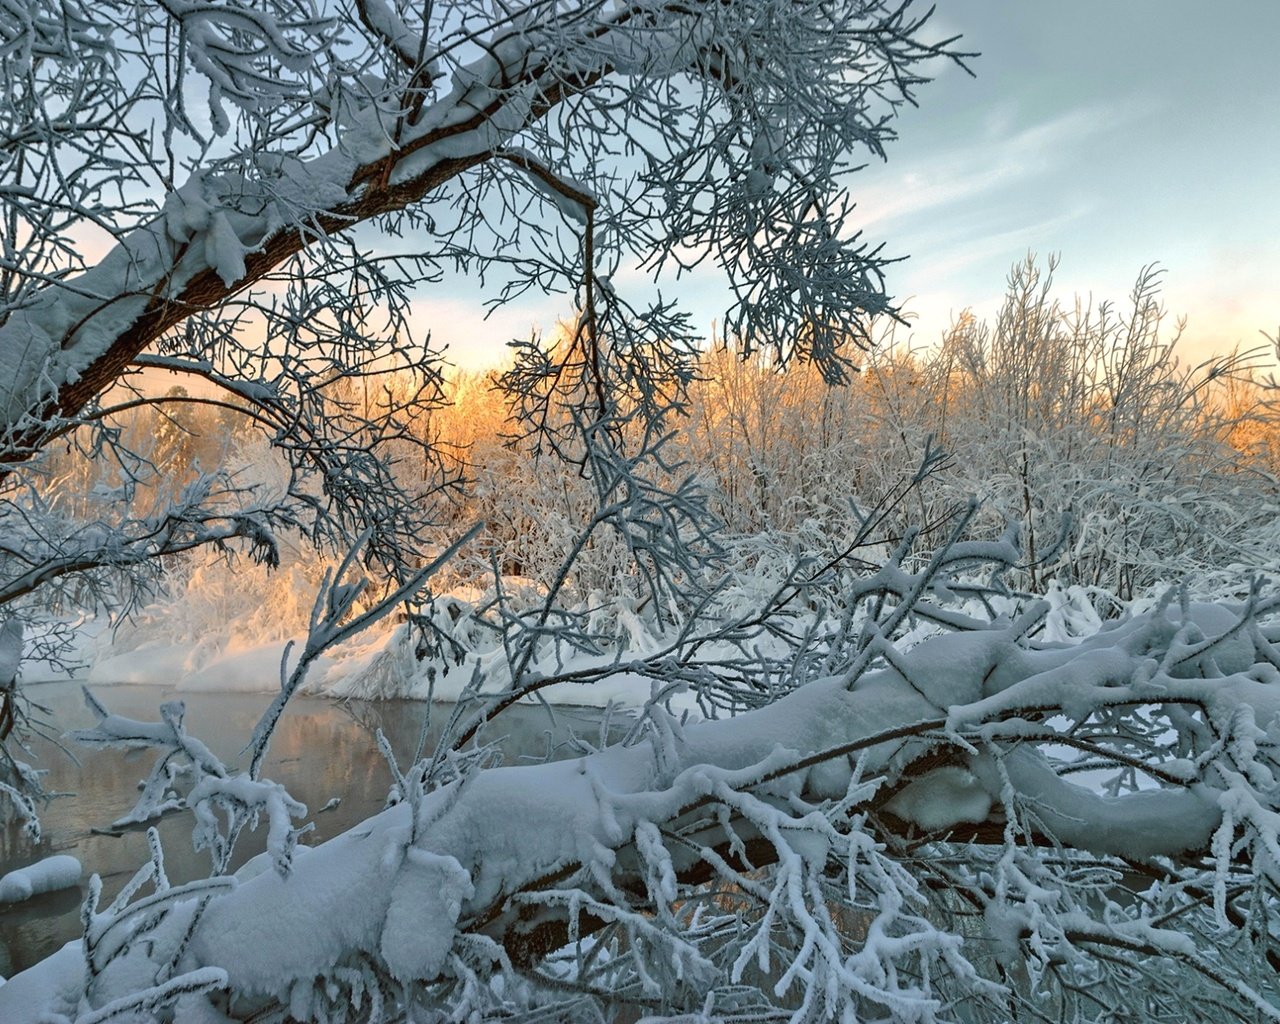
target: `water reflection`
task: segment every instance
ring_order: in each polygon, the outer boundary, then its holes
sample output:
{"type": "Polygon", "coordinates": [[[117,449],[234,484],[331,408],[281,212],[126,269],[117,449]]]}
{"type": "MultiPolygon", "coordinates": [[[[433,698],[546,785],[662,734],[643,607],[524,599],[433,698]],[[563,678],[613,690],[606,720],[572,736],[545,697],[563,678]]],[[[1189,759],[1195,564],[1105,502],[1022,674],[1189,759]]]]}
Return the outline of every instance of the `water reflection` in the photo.
{"type": "MultiPolygon", "coordinates": [[[[336,702],[300,697],[289,704],[273,738],[263,775],[285,784],[293,796],[307,805],[316,829],[301,840],[311,846],[337,835],[382,807],[391,781],[388,769],[373,743],[374,730],[381,728],[404,768],[419,744],[430,706],[414,701],[336,702]],[[319,812],[334,796],[342,799],[335,809],[319,812]]],[[[73,748],[78,764],[52,742],[36,738],[31,749],[40,766],[49,769],[45,788],[74,794],[56,799],[43,810],[44,839],[35,850],[14,825],[0,829],[0,874],[54,853],[72,853],[82,861],[86,879],[93,871],[103,876],[105,900],[109,900],[147,858],[145,835],[139,831],[117,837],[98,833],[132,806],[139,782],[153,765],[154,752],[73,748]]],[[[85,883],[79,889],[50,894],[11,906],[0,906],[0,976],[6,977],[40,960],[80,933],[79,914],[85,883]]],[[[488,738],[499,741],[505,763],[574,756],[579,749],[569,741],[574,734],[598,745],[601,715],[594,709],[557,709],[554,715],[539,707],[511,708],[490,726],[488,738]]],[[[242,748],[269,699],[268,695],[185,693],[187,727],[230,766],[243,765],[242,748]]],[[[207,875],[209,855],[192,850],[190,814],[168,816],[158,824],[170,879],[176,883],[207,875]]],[[[78,683],[50,683],[31,687],[31,697],[47,708],[59,731],[92,727],[93,715],[84,707],[78,683]]],[[[115,714],[156,721],[158,704],[177,695],[152,686],[117,686],[95,688],[95,694],[115,714]]],[[[263,849],[266,823],[255,833],[243,835],[238,845],[234,867],[263,849]]],[[[425,739],[429,753],[452,708],[436,705],[425,739]]]]}

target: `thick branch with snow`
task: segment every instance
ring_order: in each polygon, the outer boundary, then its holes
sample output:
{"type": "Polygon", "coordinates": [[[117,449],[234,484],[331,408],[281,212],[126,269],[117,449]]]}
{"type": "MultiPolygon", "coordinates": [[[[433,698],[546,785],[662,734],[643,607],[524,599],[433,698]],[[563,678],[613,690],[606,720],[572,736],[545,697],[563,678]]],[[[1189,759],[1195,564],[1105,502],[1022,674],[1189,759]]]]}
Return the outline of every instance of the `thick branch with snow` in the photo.
{"type": "MultiPolygon", "coordinates": [[[[831,325],[831,337],[810,342],[815,357],[837,366],[837,332],[886,307],[874,258],[840,236],[841,172],[858,146],[880,153],[891,133],[887,116],[924,80],[917,68],[948,49],[922,40],[924,20],[876,0],[826,4],[741,3],[718,5],[576,3],[551,13],[533,5],[498,17],[480,2],[437,12],[376,0],[325,10],[271,0],[159,5],[44,0],[19,24],[4,115],[10,138],[48,137],[51,159],[80,160],[73,185],[50,164],[5,157],[0,195],[13,228],[0,323],[6,463],[37,449],[57,422],[73,418],[141,353],[191,317],[223,306],[316,243],[421,203],[434,230],[417,259],[485,259],[473,223],[488,195],[510,206],[514,181],[494,158],[520,152],[510,171],[545,198],[546,181],[569,181],[596,205],[601,266],[631,254],[660,263],[703,249],[739,281],[741,335],[760,342],[786,319],[831,325]],[[107,231],[115,247],[78,271],[65,253],[79,230],[107,231]],[[47,122],[62,88],[99,69],[111,73],[66,112],[71,124],[47,122]],[[602,154],[611,136],[623,137],[650,165],[620,173],[602,154]],[[124,165],[132,206],[102,216],[100,198],[124,165]],[[193,79],[207,85],[210,135],[198,127],[190,89],[193,79]],[[130,143],[128,155],[89,148],[114,129],[130,143]],[[462,207],[464,220],[450,229],[429,212],[436,203],[462,207]],[[150,110],[163,126],[161,140],[140,135],[150,110]],[[164,59],[175,33],[182,49],[175,64],[164,59]],[[175,185],[175,160],[188,165],[185,184],[175,185]],[[127,102],[109,105],[113,86],[127,102]]],[[[569,253],[558,272],[536,245],[512,263],[530,282],[559,274],[561,289],[580,280],[579,253],[569,253]]],[[[513,230],[492,255],[545,231],[512,206],[513,230]]]]}
{"type": "Polygon", "coordinates": [[[361,1019],[372,1004],[392,1020],[423,1012],[517,1018],[556,1005],[561,1019],[600,1019],[627,1007],[665,1019],[948,1020],[961,1002],[986,1019],[1072,1006],[1089,1021],[1123,1010],[1156,1021],[1211,1004],[1242,1020],[1275,1019],[1277,934],[1268,923],[1280,853],[1275,744],[1280,731],[1280,658],[1256,601],[1246,608],[1177,604],[1109,626],[1075,647],[1026,640],[1042,606],[1016,622],[933,638],[876,670],[814,681],[759,711],[695,725],[657,714],[643,740],[556,764],[471,770],[430,792],[408,786],[399,804],[316,849],[299,848],[288,876],[254,865],[223,891],[167,899],[163,914],[84,983],[82,950],[74,946],[0,989],[0,1013],[15,1021],[109,1005],[144,975],[220,971],[219,981],[175,1006],[214,1005],[234,1019],[361,1019]]]}

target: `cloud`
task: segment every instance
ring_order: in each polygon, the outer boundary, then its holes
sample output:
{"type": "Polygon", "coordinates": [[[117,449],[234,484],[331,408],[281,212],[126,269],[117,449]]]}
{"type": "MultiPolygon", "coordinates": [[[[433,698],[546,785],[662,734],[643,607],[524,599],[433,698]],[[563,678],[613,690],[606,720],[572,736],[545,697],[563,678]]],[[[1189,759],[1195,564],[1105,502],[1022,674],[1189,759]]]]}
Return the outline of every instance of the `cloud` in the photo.
{"type": "MultiPolygon", "coordinates": [[[[1045,252],[1045,243],[1059,236],[1063,229],[1086,218],[1093,207],[1088,203],[1078,202],[1053,216],[994,233],[966,234],[957,241],[952,232],[942,232],[931,241],[926,235],[920,239],[919,251],[924,257],[912,261],[934,278],[948,278],[998,260],[1002,273],[1013,262],[1019,260],[1029,251],[1045,252]]],[[[1051,245],[1048,251],[1055,251],[1051,245]]]]}
{"type": "Polygon", "coordinates": [[[898,224],[927,215],[934,217],[962,203],[1005,202],[1012,187],[1029,184],[1036,179],[1063,173],[1067,168],[1062,155],[1079,147],[1083,140],[1106,133],[1134,120],[1150,108],[1143,100],[1127,100],[1105,105],[1084,106],[1030,126],[1016,127],[1016,108],[1007,106],[994,111],[984,119],[983,129],[977,136],[925,156],[894,159],[883,169],[868,171],[854,189],[860,216],[854,215],[858,226],[865,230],[874,226],[878,234],[888,224],[898,224]]]}

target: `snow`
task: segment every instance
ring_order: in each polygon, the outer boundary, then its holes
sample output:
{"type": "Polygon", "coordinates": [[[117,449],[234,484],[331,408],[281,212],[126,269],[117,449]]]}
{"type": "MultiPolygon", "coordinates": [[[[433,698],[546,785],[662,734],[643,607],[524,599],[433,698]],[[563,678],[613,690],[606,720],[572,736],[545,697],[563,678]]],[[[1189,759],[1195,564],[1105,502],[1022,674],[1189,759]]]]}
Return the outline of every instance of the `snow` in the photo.
{"type": "Polygon", "coordinates": [[[23,624],[19,618],[8,618],[0,626],[0,690],[11,689],[17,679],[23,651],[23,624]]]}
{"type": "MultiPolygon", "coordinates": [[[[264,643],[241,650],[233,650],[208,658],[193,657],[191,646],[153,644],[134,650],[98,658],[86,676],[92,685],[135,684],[163,686],[181,692],[272,693],[279,689],[280,667],[287,643],[264,643]]],[[[313,670],[313,689],[324,689],[333,659],[321,658],[313,670]]],[[[289,665],[297,663],[296,644],[289,665]]]]}
{"type": "Polygon", "coordinates": [[[231,287],[245,276],[246,270],[244,259],[245,247],[231,225],[225,213],[216,210],[210,217],[209,226],[205,235],[205,258],[227,287],[231,287]]]}
{"type": "Polygon", "coordinates": [[[122,684],[141,684],[172,685],[185,675],[190,646],[152,644],[136,650],[117,655],[107,655],[96,658],[87,674],[87,681],[94,685],[117,683],[122,684]]]}
{"type": "Polygon", "coordinates": [[[162,207],[166,233],[175,243],[185,243],[208,226],[212,209],[204,194],[204,174],[196,173],[181,187],[167,196],[162,207]]]}
{"type": "Polygon", "coordinates": [[[943,766],[914,780],[896,794],[885,806],[886,810],[929,831],[941,831],[964,822],[979,823],[987,819],[993,804],[990,788],[969,770],[954,766],[943,766]]]}
{"type": "Polygon", "coordinates": [[[1044,597],[1050,606],[1046,616],[1043,637],[1048,642],[1073,643],[1097,632],[1102,626],[1102,620],[1095,609],[1090,588],[1074,584],[1065,587],[1056,579],[1050,582],[1044,597]]]}
{"type": "MultiPolygon", "coordinates": [[[[307,692],[341,698],[368,699],[406,698],[457,701],[468,688],[477,669],[483,681],[481,692],[498,693],[510,682],[505,650],[495,641],[484,642],[459,663],[443,657],[415,662],[410,652],[407,628],[384,622],[328,652],[313,664],[306,683],[307,692]]],[[[282,662],[289,640],[254,641],[251,634],[238,635],[215,623],[205,623],[199,642],[168,642],[164,639],[149,640],[130,650],[127,637],[100,639],[86,677],[90,685],[136,684],[163,686],[181,692],[277,693],[282,662]]],[[[541,688],[541,697],[553,704],[604,707],[611,704],[634,707],[644,704],[651,695],[651,679],[611,655],[588,655],[577,651],[559,658],[549,650],[543,666],[547,672],[582,672],[592,669],[608,670],[604,679],[593,679],[589,685],[565,681],[541,688]]],[[[295,665],[304,637],[295,637],[288,667],[295,665]]]]}
{"type": "Polygon", "coordinates": [[[283,786],[275,782],[255,780],[246,773],[229,778],[206,773],[191,789],[184,803],[193,810],[196,822],[193,832],[193,843],[197,849],[211,849],[220,855],[222,839],[218,811],[224,811],[229,818],[236,808],[251,809],[254,821],[260,810],[268,815],[267,852],[278,872],[287,877],[291,869],[297,836],[293,829],[292,819],[304,817],[308,808],[290,797],[283,786]]]}
{"type": "Polygon", "coordinates": [[[435,854],[417,847],[407,847],[403,852],[403,860],[391,886],[396,895],[388,908],[379,939],[379,949],[393,976],[405,981],[425,977],[433,977],[441,971],[452,948],[456,932],[456,925],[465,901],[475,896],[469,872],[452,856],[435,854]],[[429,921],[432,927],[423,927],[429,921]]]}
{"type": "Polygon", "coordinates": [[[15,903],[24,901],[37,895],[77,886],[82,876],[82,865],[76,857],[63,854],[48,857],[32,865],[11,871],[0,877],[0,903],[15,903]]]}
{"type": "Polygon", "coordinates": [[[36,1024],[56,1014],[62,1014],[65,1019],[76,1019],[83,991],[85,966],[82,942],[78,939],[67,943],[51,956],[8,979],[0,989],[0,1019],[7,1024],[36,1024]]]}
{"type": "Polygon", "coordinates": [[[155,1019],[155,1013],[185,995],[225,987],[226,974],[217,968],[207,967],[195,970],[152,986],[142,986],[138,992],[120,996],[87,1013],[76,1017],[77,1024],[104,1024],[112,1020],[127,1019],[132,1016],[136,1019],[155,1019]]]}
{"type": "MultiPolygon", "coordinates": [[[[499,937],[521,915],[611,889],[616,871],[636,873],[662,912],[686,853],[665,843],[665,831],[711,801],[737,815],[738,836],[767,838],[777,853],[774,902],[794,922],[810,922],[783,978],[811,969],[825,936],[803,895],[807,879],[872,838],[856,828],[846,835],[813,807],[822,799],[851,810],[894,783],[950,732],[958,761],[905,780],[884,809],[927,830],[992,819],[994,809],[1019,804],[1033,810],[1035,825],[1069,848],[1148,859],[1212,847],[1233,856],[1232,836],[1245,827],[1256,849],[1276,858],[1279,817],[1269,807],[1270,776],[1229,767],[1256,757],[1265,724],[1280,720],[1280,693],[1246,672],[1170,676],[1179,651],[1202,669],[1213,638],[1222,638],[1223,662],[1236,662],[1237,612],[1189,604],[1186,616],[1173,604],[1068,643],[1024,644],[1017,624],[927,639],[852,682],[836,676],[808,683],[767,707],[728,719],[683,725],[659,711],[648,738],[559,763],[483,770],[409,798],[279,868],[293,812],[282,793],[247,778],[207,777],[191,795],[211,811],[221,796],[266,809],[272,819],[274,871],[252,864],[195,915],[192,901],[174,903],[173,918],[151,932],[153,944],[121,950],[99,994],[102,1006],[125,996],[126,979],[146,976],[171,935],[188,935],[180,968],[190,973],[212,968],[240,998],[277,1000],[303,1019],[317,1006],[314,979],[359,955],[374,957],[398,980],[433,977],[451,960],[463,931],[499,937]],[[1118,699],[1141,702],[1154,686],[1171,698],[1196,697],[1238,737],[1212,772],[1183,758],[1174,784],[1110,796],[1061,776],[1017,716],[1050,705],[1084,717],[1118,699]],[[580,868],[588,880],[565,892],[538,882],[580,868]]],[[[984,914],[999,949],[1070,932],[1158,945],[1173,957],[1195,955],[1192,939],[1137,920],[1112,927],[1059,903],[1058,894],[1003,861],[993,869],[1002,887],[984,914]]],[[[903,943],[923,942],[953,956],[961,939],[933,930],[902,939],[873,923],[840,984],[864,984],[903,943]]],[[[43,1003],[9,1002],[8,990],[31,991],[23,974],[0,991],[0,1018],[16,1006],[54,1006],[64,981],[43,964],[43,1003]]],[[[138,727],[107,717],[97,727],[108,737],[138,734],[138,727]]],[[[673,945],[667,950],[679,970],[698,971],[698,957],[673,945]]],[[[663,943],[655,921],[638,915],[633,927],[663,943]]],[[[748,942],[738,947],[741,964],[767,951],[748,942]]],[[[892,995],[905,1008],[919,997],[892,995]]],[[[824,963],[843,963],[833,949],[824,963]]]]}

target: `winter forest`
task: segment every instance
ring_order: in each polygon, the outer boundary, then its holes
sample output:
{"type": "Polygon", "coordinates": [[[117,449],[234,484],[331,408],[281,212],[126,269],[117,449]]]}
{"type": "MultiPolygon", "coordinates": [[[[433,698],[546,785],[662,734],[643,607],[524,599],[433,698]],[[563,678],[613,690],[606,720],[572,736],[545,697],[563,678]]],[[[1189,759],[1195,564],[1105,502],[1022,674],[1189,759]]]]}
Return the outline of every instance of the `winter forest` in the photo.
{"type": "Polygon", "coordinates": [[[981,77],[984,57],[925,4],[894,0],[0,0],[0,960],[2,1024],[514,1022],[1054,1024],[1280,1020],[1280,596],[1271,577],[1280,570],[1280,333],[1193,358],[1159,264],[1136,265],[1127,295],[1083,296],[1059,286],[1060,257],[1030,253],[1009,267],[998,307],[956,313],[941,336],[919,334],[894,288],[901,253],[858,221],[859,169],[893,157],[900,125],[945,71],[981,77]],[[513,338],[489,370],[456,366],[420,303],[466,280],[485,310],[555,295],[560,323],[513,338]],[[681,302],[692,274],[717,273],[720,316],[710,332],[681,302]]]}

